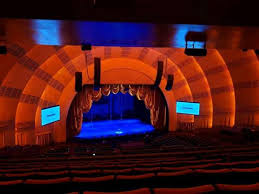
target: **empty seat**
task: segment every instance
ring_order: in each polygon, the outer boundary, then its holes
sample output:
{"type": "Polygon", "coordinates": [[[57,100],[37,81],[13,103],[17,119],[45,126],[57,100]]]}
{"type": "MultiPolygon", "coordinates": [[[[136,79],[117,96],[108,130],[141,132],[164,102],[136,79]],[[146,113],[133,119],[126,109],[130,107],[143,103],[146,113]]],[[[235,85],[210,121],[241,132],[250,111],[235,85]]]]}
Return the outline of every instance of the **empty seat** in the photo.
{"type": "Polygon", "coordinates": [[[44,171],[53,171],[64,170],[68,167],[66,166],[62,166],[64,165],[60,166],[50,166],[42,167],[41,170],[44,171]]]}
{"type": "Polygon", "coordinates": [[[193,171],[195,171],[195,177],[194,182],[195,180],[197,184],[220,184],[222,183],[227,184],[231,184],[235,182],[235,177],[233,177],[233,174],[231,170],[229,169],[216,169],[210,170],[212,169],[207,170],[203,169],[198,169],[193,171]]]}
{"type": "Polygon", "coordinates": [[[6,173],[4,177],[2,178],[9,180],[17,179],[17,178],[25,180],[26,179],[33,177],[35,174],[35,172],[23,172],[19,173],[6,173]]]}
{"type": "Polygon", "coordinates": [[[5,188],[3,187],[10,187],[13,186],[11,187],[16,186],[19,184],[22,184],[23,182],[23,180],[12,180],[8,181],[0,181],[0,183],[1,191],[2,193],[5,188]]]}
{"type": "Polygon", "coordinates": [[[259,183],[255,183],[257,184],[241,185],[237,185],[221,184],[216,184],[216,186],[217,190],[221,192],[222,193],[238,193],[242,192],[247,193],[258,193],[259,191],[259,183]]]}
{"type": "Polygon", "coordinates": [[[98,192],[86,191],[82,194],[151,194],[150,189],[148,188],[143,188],[139,189],[127,191],[119,192],[98,192]]]}
{"type": "Polygon", "coordinates": [[[114,184],[114,176],[112,175],[107,175],[109,176],[95,177],[75,177],[72,179],[73,187],[77,189],[77,191],[83,191],[87,190],[98,191],[108,191],[112,189],[114,184]]]}
{"type": "Polygon", "coordinates": [[[154,184],[154,187],[180,187],[193,186],[194,184],[193,170],[189,169],[186,170],[174,172],[161,172],[157,173],[156,180],[154,184]]]}
{"type": "Polygon", "coordinates": [[[64,178],[62,177],[68,176],[68,171],[66,170],[60,170],[62,171],[58,171],[50,172],[52,171],[46,172],[42,171],[44,172],[39,171],[41,172],[35,172],[34,177],[35,175],[35,179],[47,179],[60,178],[64,178]]]}
{"type": "Polygon", "coordinates": [[[34,185],[41,184],[53,184],[62,183],[69,182],[70,180],[70,178],[68,177],[62,177],[64,178],[50,179],[46,179],[48,180],[42,179],[44,180],[40,179],[27,179],[25,182],[25,184],[30,184],[34,185]]]}
{"type": "Polygon", "coordinates": [[[135,168],[133,169],[135,173],[143,173],[141,174],[145,173],[152,172],[150,173],[155,172],[156,172],[160,170],[160,167],[152,167],[150,168],[135,168]]]}
{"type": "Polygon", "coordinates": [[[177,193],[182,194],[180,193],[185,194],[192,194],[207,193],[211,193],[215,192],[215,190],[213,186],[211,185],[201,185],[203,186],[199,186],[188,188],[156,188],[152,190],[154,190],[154,194],[168,194],[177,193]]]}
{"type": "Polygon", "coordinates": [[[248,169],[234,168],[232,169],[233,175],[233,176],[235,179],[237,184],[250,184],[254,183],[259,182],[259,167],[255,168],[246,168],[248,169]]]}
{"type": "Polygon", "coordinates": [[[70,177],[62,177],[64,178],[46,179],[29,179],[25,180],[24,191],[26,193],[32,193],[36,191],[38,192],[36,193],[45,193],[43,194],[50,192],[50,191],[54,193],[64,193],[69,190],[69,187],[70,177]]]}
{"type": "Polygon", "coordinates": [[[126,174],[131,174],[132,170],[131,168],[127,168],[125,169],[116,169],[118,170],[112,169],[104,169],[103,172],[105,174],[110,174],[114,175],[119,174],[125,175],[126,174]]]}
{"type": "Polygon", "coordinates": [[[120,189],[123,190],[128,190],[140,188],[145,187],[152,187],[154,181],[155,175],[154,173],[144,173],[146,174],[136,175],[118,175],[116,178],[116,185],[119,185],[120,189]]]}
{"type": "Polygon", "coordinates": [[[70,171],[71,175],[71,176],[78,177],[90,177],[88,176],[93,177],[100,176],[101,172],[101,170],[99,169],[94,169],[92,170],[72,170],[70,171]]]}

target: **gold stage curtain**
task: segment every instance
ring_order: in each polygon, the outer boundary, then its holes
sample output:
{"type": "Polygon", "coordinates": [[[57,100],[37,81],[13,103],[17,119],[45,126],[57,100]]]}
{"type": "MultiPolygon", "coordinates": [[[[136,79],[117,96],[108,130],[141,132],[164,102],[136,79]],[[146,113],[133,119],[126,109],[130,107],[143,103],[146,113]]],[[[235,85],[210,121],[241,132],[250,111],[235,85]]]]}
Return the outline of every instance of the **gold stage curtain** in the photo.
{"type": "Polygon", "coordinates": [[[158,88],[156,89],[150,86],[124,85],[115,84],[111,85],[105,85],[101,87],[98,91],[95,91],[92,86],[84,86],[82,91],[77,94],[71,104],[68,115],[67,124],[67,133],[68,139],[73,137],[79,134],[82,126],[83,118],[83,113],[87,112],[91,109],[93,101],[96,102],[100,100],[103,95],[107,96],[111,93],[116,94],[119,92],[125,94],[128,92],[132,96],[136,96],[138,100],[143,100],[146,108],[150,110],[150,117],[151,123],[155,129],[161,129],[159,130],[165,129],[166,121],[166,103],[161,93],[158,88]],[[129,91],[125,91],[126,87],[129,91]]]}

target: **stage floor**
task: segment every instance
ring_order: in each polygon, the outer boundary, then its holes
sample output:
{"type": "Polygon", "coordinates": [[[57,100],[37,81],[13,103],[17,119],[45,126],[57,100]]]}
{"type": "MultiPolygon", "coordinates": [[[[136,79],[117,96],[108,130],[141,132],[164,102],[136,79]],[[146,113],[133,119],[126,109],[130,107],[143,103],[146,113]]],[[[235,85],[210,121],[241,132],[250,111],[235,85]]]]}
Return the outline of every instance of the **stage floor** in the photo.
{"type": "Polygon", "coordinates": [[[126,120],[111,120],[103,121],[87,122],[83,122],[82,124],[82,128],[80,134],[75,137],[84,139],[103,138],[106,137],[119,136],[137,134],[142,134],[153,131],[154,127],[150,124],[143,123],[142,121],[135,119],[128,119],[126,120]]]}

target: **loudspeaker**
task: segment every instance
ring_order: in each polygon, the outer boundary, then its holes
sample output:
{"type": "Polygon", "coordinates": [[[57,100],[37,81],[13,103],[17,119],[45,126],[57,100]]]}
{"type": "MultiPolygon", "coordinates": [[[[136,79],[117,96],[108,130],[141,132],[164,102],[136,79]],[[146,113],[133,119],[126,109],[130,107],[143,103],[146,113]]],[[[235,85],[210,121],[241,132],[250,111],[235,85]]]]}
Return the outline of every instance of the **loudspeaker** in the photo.
{"type": "Polygon", "coordinates": [[[174,76],[171,74],[168,75],[168,76],[166,88],[164,88],[168,91],[170,91],[172,89],[174,80],[174,76]]]}
{"type": "Polygon", "coordinates": [[[92,45],[90,44],[82,44],[81,49],[82,51],[91,50],[92,49],[92,45]]]}
{"type": "Polygon", "coordinates": [[[95,89],[99,89],[100,85],[100,81],[101,65],[101,59],[99,58],[94,58],[94,87],[95,89]]]}
{"type": "Polygon", "coordinates": [[[75,72],[75,91],[77,92],[81,92],[82,90],[82,72],[75,72]]]}
{"type": "Polygon", "coordinates": [[[158,61],[157,69],[157,73],[155,82],[154,83],[154,88],[160,87],[159,86],[159,85],[161,81],[163,73],[163,62],[162,61],[158,61]]]}
{"type": "Polygon", "coordinates": [[[186,48],[184,52],[186,55],[191,56],[206,56],[207,54],[207,49],[203,49],[191,48],[186,48]]]}
{"type": "Polygon", "coordinates": [[[0,54],[7,54],[7,50],[6,46],[0,46],[0,54]]]}

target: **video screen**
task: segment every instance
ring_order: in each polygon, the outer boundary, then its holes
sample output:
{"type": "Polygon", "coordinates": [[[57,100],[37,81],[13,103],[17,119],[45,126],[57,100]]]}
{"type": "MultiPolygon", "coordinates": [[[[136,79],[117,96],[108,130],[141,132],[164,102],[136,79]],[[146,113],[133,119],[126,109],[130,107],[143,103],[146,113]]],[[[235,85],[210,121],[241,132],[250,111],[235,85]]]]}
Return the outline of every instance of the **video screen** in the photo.
{"type": "Polygon", "coordinates": [[[195,115],[199,115],[200,109],[200,103],[188,102],[176,102],[176,113],[186,114],[195,115]]]}
{"type": "Polygon", "coordinates": [[[47,108],[41,110],[41,125],[43,126],[60,120],[60,106],[56,106],[47,108]]]}

